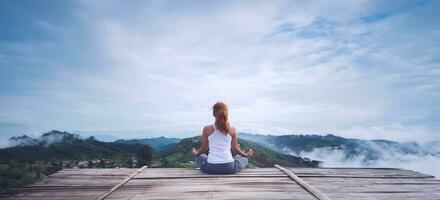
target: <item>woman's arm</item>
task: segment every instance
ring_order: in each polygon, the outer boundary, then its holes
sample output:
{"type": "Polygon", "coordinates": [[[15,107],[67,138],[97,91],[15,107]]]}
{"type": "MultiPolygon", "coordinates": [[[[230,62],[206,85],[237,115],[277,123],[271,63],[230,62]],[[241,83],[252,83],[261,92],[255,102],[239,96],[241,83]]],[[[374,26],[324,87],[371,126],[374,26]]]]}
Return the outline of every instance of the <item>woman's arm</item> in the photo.
{"type": "Polygon", "coordinates": [[[204,127],[201,138],[200,137],[201,145],[197,150],[194,148],[192,148],[192,152],[193,156],[196,156],[206,152],[208,149],[208,132],[209,134],[208,126],[204,127]]]}
{"type": "Polygon", "coordinates": [[[251,157],[253,154],[253,150],[251,149],[249,149],[248,153],[244,153],[238,145],[237,133],[235,129],[236,128],[231,127],[231,131],[230,133],[232,138],[231,142],[231,146],[234,153],[245,157],[251,157]]]}

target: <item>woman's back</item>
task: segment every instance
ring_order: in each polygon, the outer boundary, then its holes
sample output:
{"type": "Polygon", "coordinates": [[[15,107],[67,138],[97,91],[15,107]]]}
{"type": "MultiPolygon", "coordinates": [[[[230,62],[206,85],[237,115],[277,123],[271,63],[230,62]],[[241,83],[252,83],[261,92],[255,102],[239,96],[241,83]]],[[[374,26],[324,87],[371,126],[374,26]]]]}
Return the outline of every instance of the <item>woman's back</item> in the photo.
{"type": "Polygon", "coordinates": [[[237,140],[237,132],[235,128],[231,126],[228,120],[228,110],[227,105],[222,102],[217,102],[213,107],[213,115],[215,118],[215,123],[204,127],[201,138],[201,145],[199,149],[192,148],[191,152],[196,158],[196,166],[201,169],[202,172],[212,174],[232,174],[240,171],[245,168],[248,162],[248,157],[252,156],[253,152],[251,148],[246,154],[239,148],[237,140]],[[238,155],[232,158],[231,146],[234,153],[238,155]],[[203,154],[209,150],[208,156],[203,154]]]}
{"type": "Polygon", "coordinates": [[[213,125],[214,129],[213,133],[208,137],[209,152],[207,162],[212,164],[216,164],[233,162],[234,160],[232,156],[231,149],[231,142],[232,138],[231,138],[230,134],[224,134],[213,125]]]}

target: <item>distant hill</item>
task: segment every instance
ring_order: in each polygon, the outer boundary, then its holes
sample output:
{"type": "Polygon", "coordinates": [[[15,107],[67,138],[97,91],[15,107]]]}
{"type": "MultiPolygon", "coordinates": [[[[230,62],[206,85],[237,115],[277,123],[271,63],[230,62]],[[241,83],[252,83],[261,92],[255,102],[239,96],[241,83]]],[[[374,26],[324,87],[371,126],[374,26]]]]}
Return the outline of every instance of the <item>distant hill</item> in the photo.
{"type": "Polygon", "coordinates": [[[0,149],[0,162],[5,162],[13,160],[24,161],[33,160],[44,160],[48,161],[55,160],[73,160],[114,157],[117,156],[125,156],[134,155],[140,148],[143,144],[109,143],[99,141],[91,137],[83,139],[78,135],[54,130],[44,134],[38,138],[32,138],[28,136],[13,137],[9,140],[16,146],[0,149]]]}
{"type": "MultiPolygon", "coordinates": [[[[188,167],[193,159],[190,152],[192,147],[199,147],[199,136],[195,137],[182,139],[161,137],[155,138],[124,140],[118,140],[114,142],[101,142],[92,137],[83,139],[79,135],[55,130],[44,134],[38,138],[32,138],[27,136],[13,137],[10,139],[16,146],[4,149],[0,149],[0,162],[7,162],[12,160],[21,161],[35,161],[88,160],[98,158],[130,158],[138,152],[142,145],[149,145],[155,148],[156,152],[154,156],[156,165],[163,167],[188,167]]],[[[280,153],[265,147],[261,144],[239,138],[239,144],[245,150],[252,148],[254,151],[254,155],[250,161],[250,165],[257,167],[272,167],[274,163],[292,167],[316,167],[320,164],[319,161],[312,161],[308,159],[286,154],[280,153]]]]}
{"type": "Polygon", "coordinates": [[[128,140],[122,139],[114,141],[117,143],[134,144],[145,144],[149,145],[158,150],[162,149],[162,148],[171,144],[175,144],[179,142],[180,142],[181,139],[177,138],[171,138],[165,137],[161,136],[163,137],[152,138],[138,139],[132,139],[128,140]]]}
{"type": "MultiPolygon", "coordinates": [[[[254,156],[249,160],[250,166],[259,167],[271,167],[275,164],[280,164],[284,166],[293,167],[318,167],[320,163],[319,161],[312,161],[306,158],[302,158],[290,155],[279,153],[264,147],[262,145],[249,141],[239,139],[239,144],[244,151],[247,151],[251,147],[254,151],[254,156]]],[[[188,163],[193,161],[194,159],[190,152],[192,147],[198,148],[200,144],[199,140],[199,136],[195,137],[187,138],[181,140],[178,144],[170,145],[157,153],[157,157],[160,158],[161,163],[157,163],[159,167],[175,167],[184,166],[180,163],[188,163]]]]}
{"type": "Polygon", "coordinates": [[[395,155],[429,155],[437,157],[440,157],[440,151],[435,151],[434,145],[439,143],[434,142],[425,147],[420,146],[419,144],[414,142],[402,143],[386,140],[367,140],[353,139],[341,137],[330,134],[324,136],[318,135],[283,135],[279,136],[269,135],[258,135],[254,134],[240,133],[241,138],[257,143],[275,151],[295,155],[303,155],[318,150],[325,151],[325,153],[334,152],[341,152],[346,159],[360,158],[364,164],[368,164],[372,162],[383,158],[385,154],[393,153],[395,155]]]}
{"type": "Polygon", "coordinates": [[[139,144],[132,144],[108,142],[102,142],[97,140],[93,137],[83,138],[76,134],[54,130],[44,134],[37,138],[32,138],[26,135],[10,138],[10,144],[16,145],[8,148],[0,149],[0,194],[10,187],[20,187],[38,181],[51,174],[64,168],[80,167],[95,168],[133,167],[136,163],[135,154],[145,145],[139,144]]]}

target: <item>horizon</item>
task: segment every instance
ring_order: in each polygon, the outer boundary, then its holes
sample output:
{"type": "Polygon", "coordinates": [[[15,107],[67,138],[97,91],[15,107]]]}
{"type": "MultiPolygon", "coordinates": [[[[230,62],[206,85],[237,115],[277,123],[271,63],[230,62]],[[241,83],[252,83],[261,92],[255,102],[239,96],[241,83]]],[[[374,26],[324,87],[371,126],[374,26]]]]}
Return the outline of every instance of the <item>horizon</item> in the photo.
{"type": "Polygon", "coordinates": [[[338,2],[264,1],[249,3],[230,1],[217,2],[175,1],[124,2],[114,1],[63,1],[46,0],[36,2],[0,1],[0,147],[7,145],[9,137],[24,135],[40,135],[51,130],[59,130],[89,134],[102,134],[122,138],[143,138],[165,136],[182,138],[201,134],[202,127],[213,122],[211,106],[219,100],[229,104],[231,122],[239,132],[276,135],[295,134],[332,134],[343,137],[369,140],[382,139],[403,142],[413,141],[423,143],[440,140],[440,28],[439,1],[423,0],[406,2],[342,1],[338,2]]]}
{"type": "MultiPolygon", "coordinates": [[[[143,136],[135,137],[117,137],[110,134],[101,134],[94,132],[67,131],[63,130],[52,130],[39,134],[25,134],[12,136],[8,140],[18,137],[25,136],[36,139],[38,139],[47,133],[54,132],[65,132],[71,134],[77,135],[82,139],[86,139],[90,137],[94,137],[97,140],[104,142],[113,142],[117,140],[124,140],[143,139],[162,138],[166,138],[173,139],[171,138],[182,139],[189,138],[198,136],[202,136],[200,134],[186,135],[153,135],[149,134],[148,136],[142,137],[143,136]]],[[[293,133],[295,132],[290,133],[274,135],[275,134],[256,133],[242,132],[238,132],[238,134],[254,135],[261,136],[319,136],[323,137],[330,136],[341,137],[347,139],[361,140],[370,141],[380,141],[378,140],[393,142],[397,142],[402,144],[414,142],[422,146],[433,142],[440,142],[440,140],[433,140],[428,142],[422,143],[415,141],[411,141],[401,142],[392,140],[380,139],[363,139],[351,137],[346,137],[338,135],[331,133],[293,133]]],[[[0,148],[14,147],[16,145],[10,145],[8,146],[0,146],[0,148]]]]}

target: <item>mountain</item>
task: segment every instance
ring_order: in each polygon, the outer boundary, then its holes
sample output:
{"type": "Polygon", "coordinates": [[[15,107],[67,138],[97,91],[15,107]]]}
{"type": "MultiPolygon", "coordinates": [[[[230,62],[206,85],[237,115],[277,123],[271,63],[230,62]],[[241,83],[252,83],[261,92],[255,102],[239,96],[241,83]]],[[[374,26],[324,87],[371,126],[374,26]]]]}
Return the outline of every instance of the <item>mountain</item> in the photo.
{"type": "Polygon", "coordinates": [[[125,156],[134,155],[140,148],[142,144],[109,143],[99,141],[92,137],[83,140],[79,135],[54,130],[44,134],[37,139],[28,137],[28,136],[13,137],[9,140],[17,146],[1,149],[0,150],[0,162],[5,162],[13,160],[22,161],[29,161],[44,160],[48,161],[57,160],[74,160],[100,158],[105,158],[119,156],[123,157],[125,156]]]}
{"type": "Polygon", "coordinates": [[[40,142],[38,140],[30,137],[26,135],[21,135],[23,136],[12,137],[9,139],[9,143],[13,146],[29,146],[36,145],[40,142]]]}
{"type": "Polygon", "coordinates": [[[33,183],[63,168],[81,167],[96,168],[133,167],[139,159],[135,159],[136,153],[140,152],[140,148],[145,148],[145,145],[108,142],[102,142],[97,140],[93,137],[83,138],[76,134],[54,130],[44,134],[37,138],[32,138],[26,135],[10,138],[10,143],[16,145],[12,147],[0,149],[0,193],[11,187],[19,187],[33,183]]]}
{"type": "MultiPolygon", "coordinates": [[[[339,153],[344,159],[349,160],[357,159],[363,164],[368,165],[374,163],[374,162],[393,155],[403,155],[432,156],[440,158],[440,151],[435,151],[434,148],[438,142],[432,142],[428,145],[432,147],[426,148],[429,146],[422,146],[414,142],[401,143],[387,140],[366,140],[346,138],[337,136],[330,134],[324,136],[318,135],[283,135],[279,136],[269,135],[258,135],[254,134],[240,133],[241,138],[257,143],[275,151],[295,155],[311,155],[312,151],[315,157],[317,153],[324,154],[339,153]]],[[[319,159],[319,156],[314,159],[319,159]]]]}
{"type": "Polygon", "coordinates": [[[114,141],[117,143],[134,144],[144,144],[149,145],[158,150],[159,150],[166,146],[180,142],[181,139],[177,138],[171,138],[165,137],[161,136],[163,137],[150,138],[140,139],[132,139],[128,140],[122,139],[114,141]]]}
{"type": "MultiPolygon", "coordinates": [[[[246,151],[250,148],[254,149],[254,154],[249,161],[249,165],[252,167],[271,167],[275,164],[280,164],[284,166],[293,167],[318,167],[321,162],[317,161],[281,153],[266,148],[259,144],[241,139],[239,139],[239,144],[242,149],[246,151]]],[[[157,153],[157,157],[161,158],[155,163],[157,167],[184,167],[191,166],[190,164],[194,159],[190,152],[192,147],[198,148],[200,144],[199,140],[199,136],[195,137],[182,139],[179,143],[172,145],[168,146],[157,153]]]]}

